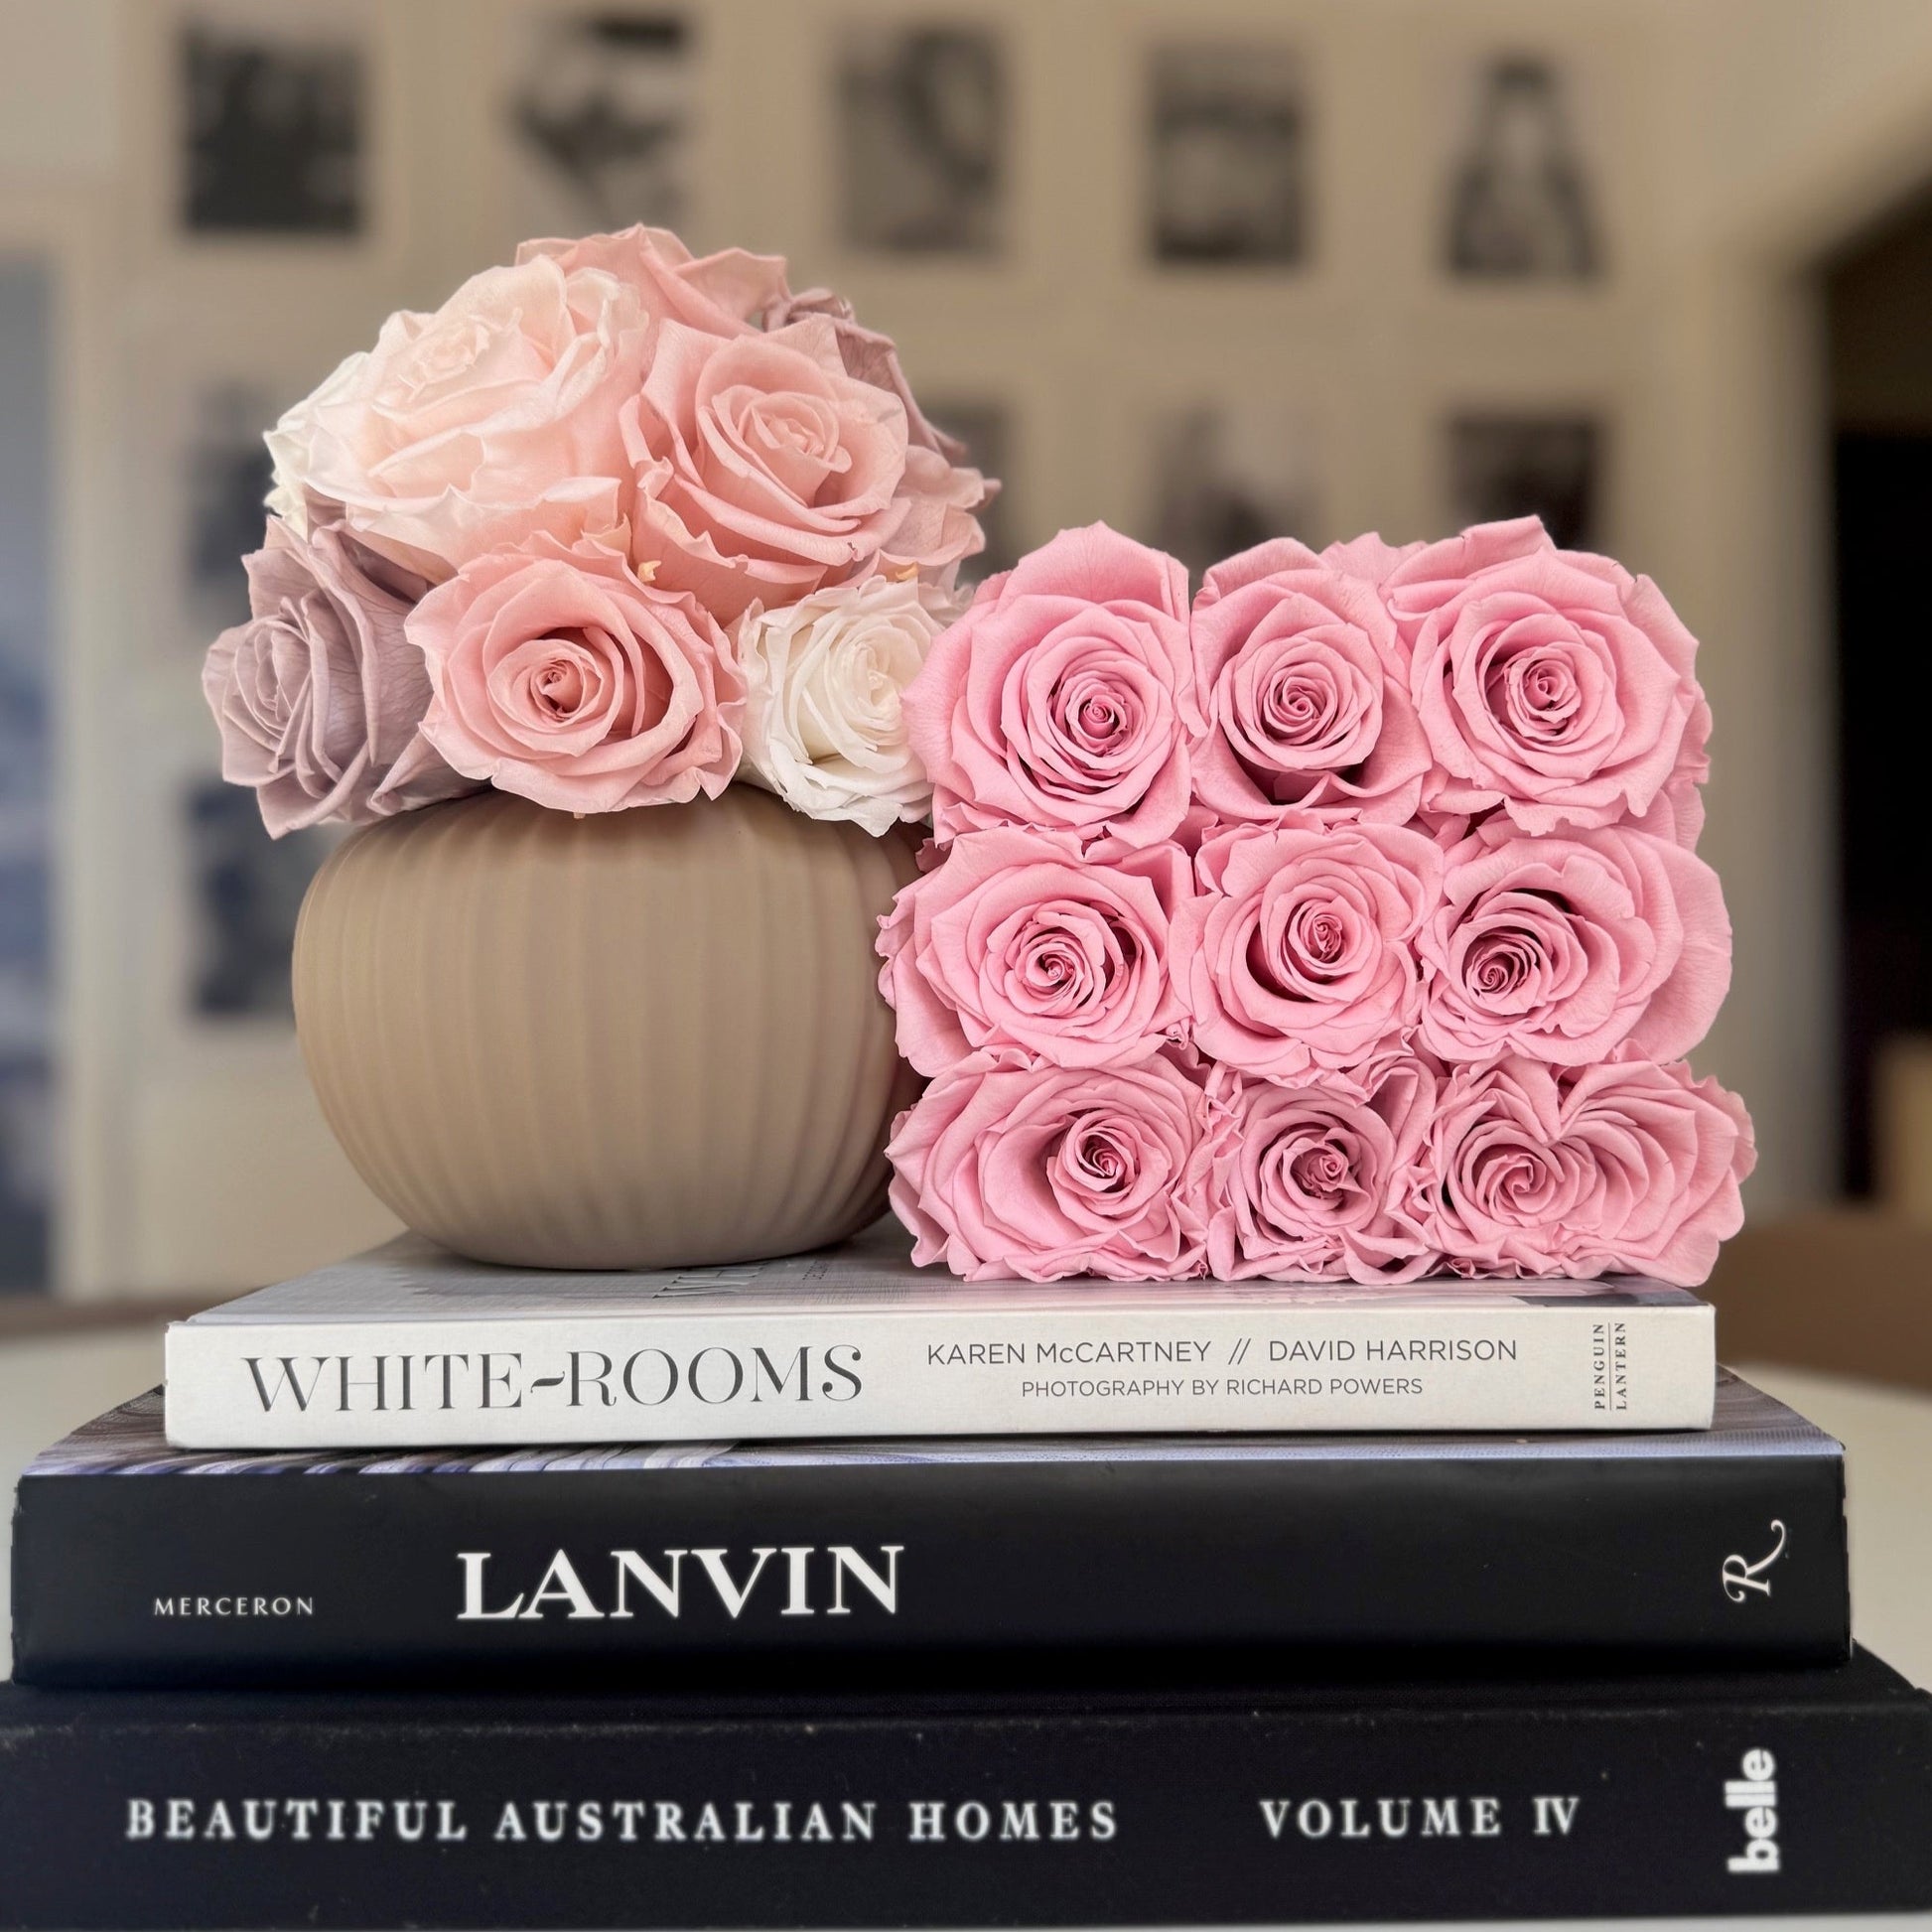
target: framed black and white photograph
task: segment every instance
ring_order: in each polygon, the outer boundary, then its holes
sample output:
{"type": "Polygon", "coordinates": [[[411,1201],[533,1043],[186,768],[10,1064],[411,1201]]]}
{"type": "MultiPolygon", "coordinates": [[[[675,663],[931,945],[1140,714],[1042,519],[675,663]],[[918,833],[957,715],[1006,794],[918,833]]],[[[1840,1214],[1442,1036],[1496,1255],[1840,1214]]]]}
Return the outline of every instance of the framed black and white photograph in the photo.
{"type": "Polygon", "coordinates": [[[966,462],[985,476],[1001,480],[1001,489],[978,516],[986,537],[986,549],[962,564],[961,581],[976,582],[1016,564],[1021,553],[1014,522],[1016,503],[1012,475],[1015,447],[1011,412],[1002,401],[941,395],[927,406],[927,414],[938,427],[967,444],[966,462]]]}
{"type": "Polygon", "coordinates": [[[283,1024],[292,1021],[290,966],[297,915],[307,887],[334,842],[324,831],[297,832],[275,841],[265,831],[253,792],[212,778],[192,784],[184,801],[192,904],[188,1004],[194,1018],[207,1022],[258,1021],[283,1024]]]}
{"type": "Polygon", "coordinates": [[[256,18],[224,9],[188,13],[178,25],[176,54],[181,145],[179,224],[190,237],[235,236],[268,239],[352,239],[363,234],[369,222],[369,52],[355,36],[324,15],[256,18]]]}
{"type": "Polygon", "coordinates": [[[841,218],[844,240],[855,250],[913,257],[993,255],[1007,245],[1011,104],[1007,52],[1000,34],[984,26],[935,22],[883,28],[874,23],[849,30],[840,48],[837,86],[841,218]]]}
{"type": "Polygon", "coordinates": [[[1292,407],[1196,405],[1162,416],[1153,427],[1152,472],[1154,479],[1151,541],[1181,560],[1196,581],[1211,564],[1266,539],[1286,535],[1314,543],[1318,509],[1314,452],[1306,416],[1292,407]]]}
{"type": "Polygon", "coordinates": [[[503,124],[512,159],[508,187],[515,232],[530,236],[617,229],[639,223],[686,230],[694,219],[693,149],[695,125],[694,25],[684,13],[658,8],[560,8],[544,5],[523,9],[510,42],[509,86],[503,105],[503,124]]]}
{"type": "Polygon", "coordinates": [[[1292,269],[1306,261],[1309,250],[1309,107],[1304,64],[1292,48],[1232,42],[1163,44],[1149,51],[1148,247],[1153,259],[1162,264],[1292,269]]]}
{"type": "Polygon", "coordinates": [[[1452,520],[1456,526],[1536,514],[1560,546],[1592,550],[1601,544],[1603,428],[1590,416],[1488,413],[1456,417],[1449,426],[1449,480],[1452,520]]]}
{"type": "Polygon", "coordinates": [[[1603,253],[1598,197],[1575,76],[1567,66],[1544,54],[1510,53],[1483,60],[1472,69],[1449,163],[1445,211],[1444,262],[1452,277],[1505,282],[1587,280],[1602,271],[1603,253]]]}
{"type": "Polygon", "coordinates": [[[262,545],[266,519],[265,498],[272,483],[272,464],[262,436],[280,412],[265,392],[252,384],[216,382],[198,390],[193,399],[194,413],[183,451],[178,496],[183,522],[181,541],[187,618],[194,633],[207,639],[249,616],[247,581],[241,559],[262,545]]]}

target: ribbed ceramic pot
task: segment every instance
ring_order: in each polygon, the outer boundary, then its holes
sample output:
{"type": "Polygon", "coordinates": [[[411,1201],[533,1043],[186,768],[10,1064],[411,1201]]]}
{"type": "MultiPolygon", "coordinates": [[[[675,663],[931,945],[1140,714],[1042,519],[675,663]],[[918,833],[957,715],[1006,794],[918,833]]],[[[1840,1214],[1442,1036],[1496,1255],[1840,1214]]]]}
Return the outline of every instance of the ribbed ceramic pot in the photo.
{"type": "Polygon", "coordinates": [[[917,1084],[896,1055],[892,1015],[877,992],[876,922],[915,870],[915,838],[809,820],[757,788],[734,784],[720,799],[573,818],[494,791],[401,815],[355,833],[322,867],[302,908],[294,954],[294,994],[301,1044],[323,1111],[357,1173],[402,1221],[461,1253],[489,1262],[572,1269],[693,1266],[796,1252],[844,1237],[884,1210],[887,1130],[917,1084]]]}

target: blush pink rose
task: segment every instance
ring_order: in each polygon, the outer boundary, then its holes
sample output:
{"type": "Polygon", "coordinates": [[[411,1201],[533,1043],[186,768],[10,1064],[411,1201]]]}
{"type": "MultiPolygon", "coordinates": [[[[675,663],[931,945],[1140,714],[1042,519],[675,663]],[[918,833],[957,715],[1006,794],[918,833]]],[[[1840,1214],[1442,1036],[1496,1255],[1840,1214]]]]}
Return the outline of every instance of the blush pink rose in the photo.
{"type": "Polygon", "coordinates": [[[734,621],[755,601],[767,608],[790,604],[821,587],[878,569],[890,575],[938,575],[984,546],[974,511],[988,496],[980,475],[910,443],[906,411],[896,393],[847,374],[833,322],[814,315],[769,334],[721,338],[670,321],[660,327],[648,376],[619,415],[625,456],[635,483],[631,543],[636,561],[656,565],[656,582],[691,592],[724,622],[734,621]]]}
{"type": "Polygon", "coordinates": [[[1426,977],[1420,1040],[1446,1060],[1480,1061],[1512,1053],[1573,1067],[1617,1055],[1680,1059],[1707,1034],[1727,989],[1730,971],[1730,929],[1718,877],[1704,861],[1672,842],[1612,826],[1533,839],[1515,833],[1506,819],[1491,819],[1447,856],[1442,901],[1418,936],[1426,977]]]}
{"type": "Polygon", "coordinates": [[[202,684],[222,736],[222,777],[255,788],[265,826],[273,837],[329,821],[362,823],[476,789],[475,781],[453,770],[420,730],[432,696],[423,653],[405,637],[405,621],[422,586],[379,581],[380,566],[361,554],[340,525],[318,529],[306,540],[271,518],[263,548],[244,559],[252,618],[222,633],[207,653],[202,684]]]}
{"type": "Polygon", "coordinates": [[[1192,890],[1188,858],[1175,846],[1152,847],[1101,867],[1084,861],[1071,838],[1003,828],[962,835],[939,865],[901,890],[880,934],[881,992],[897,1013],[899,1051],[922,1074],[937,1074],[981,1047],[1011,1048],[1026,1059],[1075,1067],[1120,1065],[1150,1058],[1185,1017],[1169,975],[1170,928],[1174,909],[1192,890]]]}
{"type": "Polygon", "coordinates": [[[634,290],[594,267],[567,271],[542,257],[473,276],[435,314],[397,313],[384,324],[373,349],[352,355],[267,434],[276,474],[269,504],[304,534],[316,502],[339,505],[343,519],[368,546],[433,582],[443,581],[475,557],[543,533],[567,542],[621,528],[628,474],[618,423],[619,409],[643,380],[651,323],[634,290]]]}
{"type": "Polygon", "coordinates": [[[1196,860],[1200,894],[1176,909],[1173,976],[1192,1014],[1194,1043],[1211,1058],[1274,1080],[1298,1082],[1317,1068],[1349,1068],[1405,1043],[1420,1016],[1422,991],[1413,942],[1440,892],[1444,858],[1431,839],[1412,829],[1370,824],[1327,827],[1304,819],[1277,829],[1241,828],[1211,836],[1196,860]]]}
{"type": "Polygon", "coordinates": [[[1203,1152],[1209,1168],[1208,1269],[1216,1279],[1328,1280],[1372,1284],[1413,1280],[1431,1271],[1436,1258],[1410,1208],[1412,1170],[1432,1117],[1438,1079],[1425,1060],[1402,1055],[1361,1082],[1330,1074],[1314,1085],[1287,1086],[1247,1078],[1221,1066],[1208,1079],[1212,1122],[1203,1152]]]}
{"type": "Polygon", "coordinates": [[[911,741],[934,782],[934,830],[942,841],[971,830],[1006,824],[1071,833],[1085,846],[1104,839],[1124,847],[1147,847],[1172,838],[1189,807],[1187,741],[1204,727],[1195,695],[1187,627],[1186,573],[1177,561],[1097,524],[1060,533],[1009,572],[987,579],[962,619],[940,635],[902,702],[911,741]]]}
{"type": "Polygon", "coordinates": [[[1400,824],[1415,814],[1432,758],[1408,690],[1407,664],[1395,623],[1367,570],[1382,562],[1360,553],[1361,574],[1335,566],[1293,540],[1278,538],[1213,566],[1194,601],[1191,627],[1197,683],[1207,729],[1192,751],[1194,798],[1223,821],[1265,821],[1297,806],[1326,819],[1361,818],[1400,824]]]}
{"type": "MultiPolygon", "coordinates": [[[[968,456],[966,446],[933,425],[924,415],[902,370],[894,339],[860,324],[850,303],[828,289],[817,288],[794,295],[787,295],[769,305],[762,314],[762,328],[773,332],[807,317],[822,317],[831,322],[846,373],[897,396],[905,411],[909,441],[914,448],[931,451],[956,464],[968,456]]],[[[999,485],[988,481],[988,500],[999,485]]]]}
{"type": "Polygon", "coordinates": [[[634,291],[645,314],[654,321],[669,320],[719,337],[755,333],[764,312],[789,300],[785,258],[730,249],[697,259],[676,234],[664,229],[636,225],[620,232],[526,241],[517,249],[517,265],[548,259],[567,275],[588,269],[610,276],[634,291]]]}
{"type": "Polygon", "coordinates": [[[1438,767],[1425,787],[1424,805],[1437,811],[1478,813],[1500,807],[1527,832],[1645,819],[1663,793],[1704,778],[1709,716],[1693,672],[1696,643],[1653,583],[1602,557],[1557,549],[1535,519],[1480,526],[1410,557],[1389,578],[1384,592],[1399,621],[1412,632],[1411,689],[1438,767]]]}
{"type": "Polygon", "coordinates": [[[744,684],[727,638],[692,598],[641,582],[621,556],[592,543],[568,546],[540,537],[521,550],[487,554],[424,598],[409,620],[408,634],[426,657],[435,694],[423,730],[456,769],[556,809],[587,813],[718,795],[730,780],[739,760],[744,684]]]}
{"type": "Polygon", "coordinates": [[[1083,1273],[1122,1280],[1189,1278],[1203,1270],[1205,1217],[1195,1157],[1206,1123],[1206,1101],[1198,1080],[1167,1056],[1113,1069],[1032,1068],[983,1053],[950,1068],[897,1123],[888,1154],[895,1167],[892,1206],[915,1237],[914,1263],[943,1262],[964,1280],[1054,1280],[1083,1273]]]}
{"type": "Polygon", "coordinates": [[[1696,1081],[1682,1062],[1616,1061],[1562,1074],[1541,1062],[1513,1057],[1484,1070],[1456,1072],[1440,1096],[1419,1170],[1431,1236],[1452,1269],[1467,1275],[1591,1277],[1608,1272],[1637,1273],[1690,1288],[1708,1279],[1722,1243],[1743,1223],[1739,1185],[1755,1162],[1751,1123],[1737,1098],[1710,1080],[1696,1081]]]}

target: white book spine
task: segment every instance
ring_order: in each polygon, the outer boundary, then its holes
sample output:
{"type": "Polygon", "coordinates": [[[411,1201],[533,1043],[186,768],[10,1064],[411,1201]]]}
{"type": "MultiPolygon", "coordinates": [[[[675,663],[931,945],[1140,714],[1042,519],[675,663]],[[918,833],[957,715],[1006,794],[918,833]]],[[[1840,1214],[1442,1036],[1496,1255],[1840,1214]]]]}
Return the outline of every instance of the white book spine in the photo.
{"type": "Polygon", "coordinates": [[[185,1322],[168,1331],[166,1416],[170,1442],[189,1449],[341,1449],[631,1441],[1165,1432],[1658,1430],[1710,1426],[1715,1382],[1714,1315],[1708,1305],[1555,1305],[1484,1308],[1187,1306],[1179,1296],[1161,1309],[1007,1308],[998,1311],[829,1308],[626,1315],[584,1313],[391,1322],[185,1322]]]}

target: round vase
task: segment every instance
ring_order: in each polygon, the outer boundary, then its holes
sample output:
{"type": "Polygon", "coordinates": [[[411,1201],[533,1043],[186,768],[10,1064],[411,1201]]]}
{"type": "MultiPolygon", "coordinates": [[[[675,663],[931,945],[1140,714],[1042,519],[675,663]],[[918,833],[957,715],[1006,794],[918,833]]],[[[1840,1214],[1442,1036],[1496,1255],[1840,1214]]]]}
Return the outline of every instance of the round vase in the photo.
{"type": "Polygon", "coordinates": [[[293,959],[297,1026],[310,1076],[330,1127],[369,1187],[409,1226],[474,1259],[543,1269],[695,1267],[802,1251],[848,1236],[884,1211],[889,1126],[919,1084],[896,1054],[893,1016],[877,991],[876,922],[917,868],[911,831],[874,838],[852,824],[813,822],[758,788],[734,784],[719,799],[576,817],[491,791],[394,817],[351,835],[321,868],[302,906],[293,959]]]}

